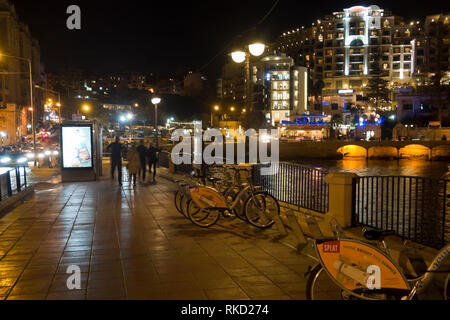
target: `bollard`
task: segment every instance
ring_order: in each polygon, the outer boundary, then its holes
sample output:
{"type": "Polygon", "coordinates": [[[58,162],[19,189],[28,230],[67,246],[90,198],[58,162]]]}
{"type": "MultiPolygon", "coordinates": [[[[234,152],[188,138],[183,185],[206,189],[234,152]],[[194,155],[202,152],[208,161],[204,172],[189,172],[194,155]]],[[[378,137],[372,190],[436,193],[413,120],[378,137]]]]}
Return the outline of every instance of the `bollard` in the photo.
{"type": "Polygon", "coordinates": [[[333,173],[329,174],[325,177],[325,181],[329,184],[329,215],[335,218],[341,226],[345,228],[352,226],[353,206],[353,180],[358,177],[356,174],[343,172],[344,173],[333,173]]]}

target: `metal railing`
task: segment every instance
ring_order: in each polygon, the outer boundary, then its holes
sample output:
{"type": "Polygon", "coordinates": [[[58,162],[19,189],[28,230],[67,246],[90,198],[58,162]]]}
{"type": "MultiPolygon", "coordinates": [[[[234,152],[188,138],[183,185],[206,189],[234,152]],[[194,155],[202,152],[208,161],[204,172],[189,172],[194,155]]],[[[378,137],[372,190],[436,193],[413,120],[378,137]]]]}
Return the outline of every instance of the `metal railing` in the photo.
{"type": "Polygon", "coordinates": [[[279,163],[278,172],[273,165],[269,175],[261,175],[261,168],[265,165],[258,165],[254,174],[255,183],[263,188],[267,192],[273,196],[279,201],[302,208],[313,210],[322,213],[327,213],[329,208],[329,189],[328,185],[325,181],[326,172],[322,170],[306,167],[300,165],[289,163],[279,163]]]}
{"type": "Polygon", "coordinates": [[[17,167],[10,170],[0,175],[0,202],[10,197],[15,194],[20,192],[28,187],[27,174],[26,167],[17,167]]]}
{"type": "Polygon", "coordinates": [[[170,153],[168,152],[160,152],[159,155],[159,163],[160,167],[167,168],[169,168],[170,164],[170,153]]]}
{"type": "MultiPolygon", "coordinates": [[[[170,152],[166,152],[164,151],[159,153],[159,165],[164,168],[169,168],[170,162],[170,156],[171,156],[170,152]]],[[[175,172],[178,173],[185,173],[190,174],[193,170],[193,165],[191,164],[182,164],[180,165],[175,165],[175,172]]],[[[192,156],[191,154],[191,158],[192,160],[192,156]]]]}
{"type": "Polygon", "coordinates": [[[380,229],[390,229],[403,238],[417,242],[437,249],[450,242],[450,180],[419,177],[397,176],[389,176],[387,177],[362,177],[354,179],[354,194],[353,223],[380,229]]]}

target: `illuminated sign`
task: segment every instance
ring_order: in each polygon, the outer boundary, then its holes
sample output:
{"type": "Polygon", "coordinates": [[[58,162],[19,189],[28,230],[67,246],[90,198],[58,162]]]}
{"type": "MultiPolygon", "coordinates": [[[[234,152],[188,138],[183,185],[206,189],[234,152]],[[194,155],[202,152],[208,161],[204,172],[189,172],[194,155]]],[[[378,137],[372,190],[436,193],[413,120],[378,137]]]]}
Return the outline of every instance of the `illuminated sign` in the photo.
{"type": "Polygon", "coordinates": [[[354,92],[354,90],[348,89],[341,89],[343,90],[338,90],[338,94],[353,94],[354,92]]]}
{"type": "Polygon", "coordinates": [[[82,125],[78,126],[72,125],[63,125],[61,129],[62,169],[86,169],[93,168],[93,160],[92,125],[82,125]]]}

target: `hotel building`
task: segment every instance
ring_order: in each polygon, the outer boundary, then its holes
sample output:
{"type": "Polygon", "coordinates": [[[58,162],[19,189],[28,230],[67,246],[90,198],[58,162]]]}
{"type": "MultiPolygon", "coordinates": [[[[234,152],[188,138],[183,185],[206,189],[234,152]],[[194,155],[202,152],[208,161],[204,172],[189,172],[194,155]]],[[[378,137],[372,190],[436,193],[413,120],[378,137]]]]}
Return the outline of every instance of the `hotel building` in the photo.
{"type": "MultiPolygon", "coordinates": [[[[448,72],[448,50],[450,42],[448,40],[448,16],[427,17],[425,22],[417,21],[405,22],[402,18],[374,5],[368,7],[355,6],[322,18],[313,23],[311,27],[301,27],[282,34],[277,41],[276,49],[294,58],[297,65],[304,66],[309,69],[313,81],[321,80],[324,82],[322,111],[320,105],[314,106],[316,112],[337,113],[347,110],[354,104],[364,104],[369,78],[378,75],[388,81],[391,89],[412,85],[416,85],[416,76],[426,73],[426,80],[438,67],[432,65],[431,61],[436,61],[437,50],[431,49],[436,41],[436,31],[432,34],[433,24],[440,21],[440,36],[448,41],[442,40],[439,52],[439,67],[448,72]]],[[[396,101],[395,90],[391,100],[396,101]]]]}
{"type": "MultiPolygon", "coordinates": [[[[251,102],[253,109],[264,112],[267,121],[273,125],[279,124],[283,121],[288,121],[295,115],[300,115],[307,111],[308,97],[308,77],[307,68],[294,66],[294,59],[288,57],[284,54],[269,54],[264,56],[256,61],[252,61],[250,68],[250,74],[251,102]]],[[[246,103],[246,92],[245,67],[237,64],[228,64],[223,68],[222,77],[217,83],[217,94],[220,99],[231,101],[237,107],[243,108],[246,103]]]]}

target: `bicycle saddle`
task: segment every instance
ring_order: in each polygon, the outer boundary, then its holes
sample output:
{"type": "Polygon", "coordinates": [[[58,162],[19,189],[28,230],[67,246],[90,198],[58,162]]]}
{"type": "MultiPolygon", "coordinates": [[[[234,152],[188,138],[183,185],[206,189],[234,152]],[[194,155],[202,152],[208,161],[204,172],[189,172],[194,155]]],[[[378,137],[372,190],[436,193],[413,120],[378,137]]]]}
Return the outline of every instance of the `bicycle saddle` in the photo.
{"type": "Polygon", "coordinates": [[[395,235],[395,231],[391,230],[379,230],[367,228],[363,230],[363,235],[367,240],[371,240],[382,241],[385,237],[395,235]]]}

